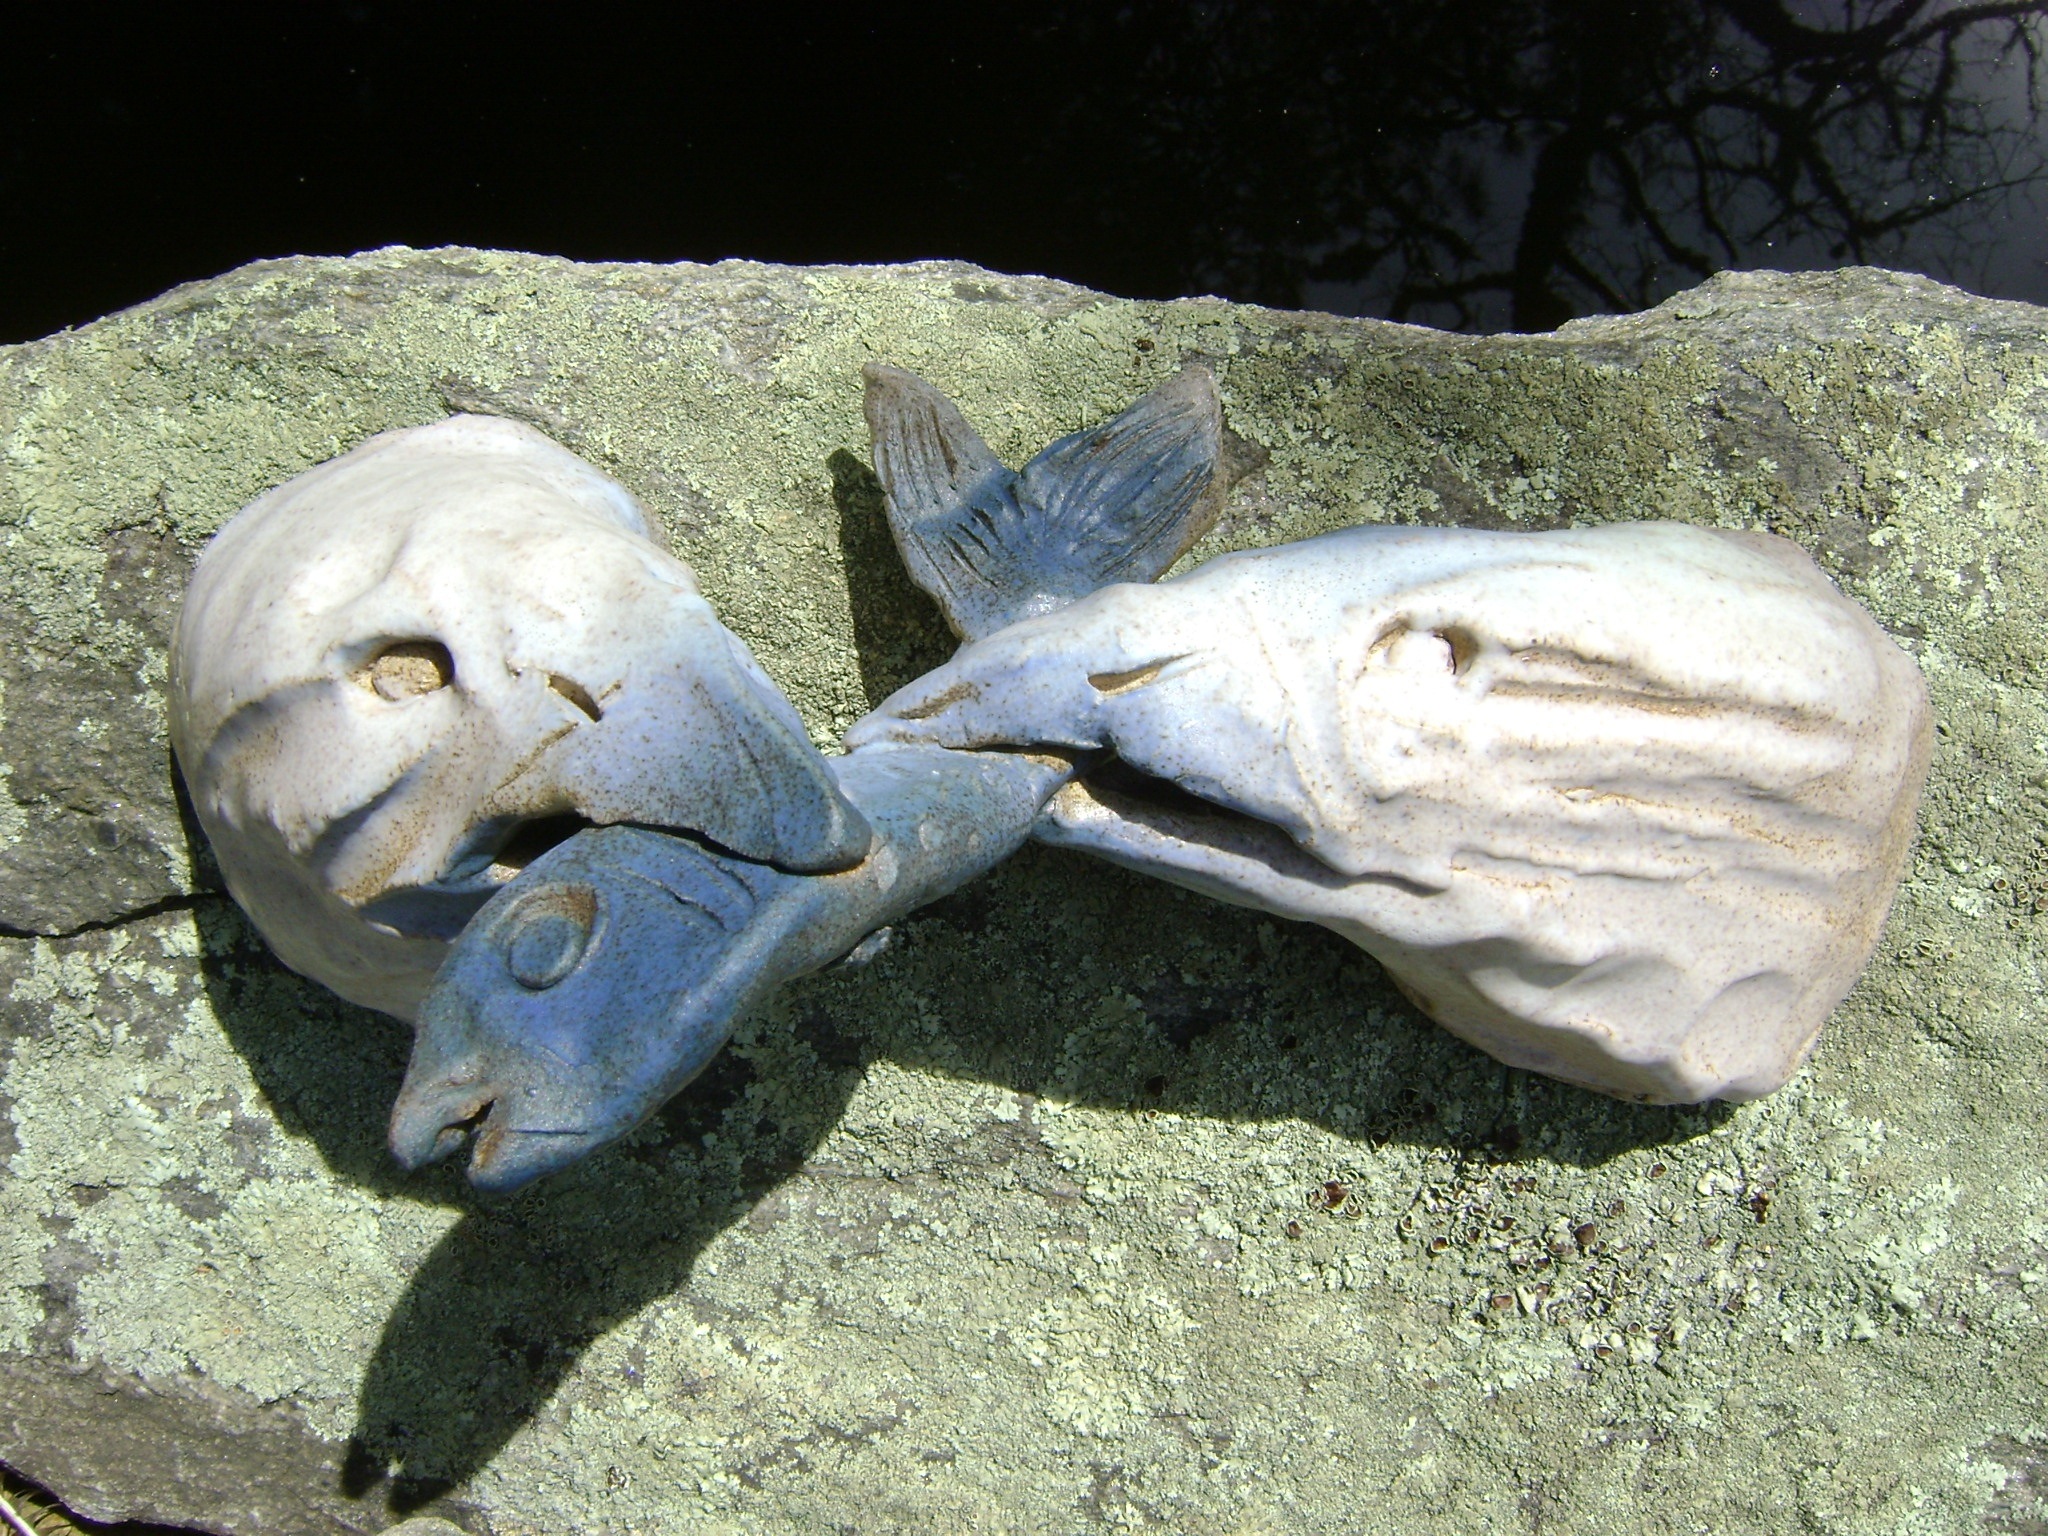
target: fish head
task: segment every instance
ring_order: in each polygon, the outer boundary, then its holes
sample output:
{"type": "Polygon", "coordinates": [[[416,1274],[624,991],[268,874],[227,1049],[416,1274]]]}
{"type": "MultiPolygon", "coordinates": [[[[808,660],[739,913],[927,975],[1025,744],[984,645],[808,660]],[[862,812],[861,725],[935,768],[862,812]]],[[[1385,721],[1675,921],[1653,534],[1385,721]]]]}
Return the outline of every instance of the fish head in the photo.
{"type": "Polygon", "coordinates": [[[795,868],[840,868],[864,856],[870,837],[788,704],[704,600],[688,567],[654,543],[645,514],[627,489],[532,429],[500,419],[463,416],[380,436],[270,492],[239,514],[207,548],[190,583],[174,641],[170,728],[193,802],[232,891],[285,962],[354,1001],[410,1018],[453,936],[531,855],[585,825],[628,822],[699,833],[745,855],[795,868]]]}
{"type": "Polygon", "coordinates": [[[455,943],[418,1016],[411,1062],[391,1119],[391,1150],[408,1169],[469,1149],[469,1180],[482,1190],[508,1190],[575,1162],[638,1125],[696,1076],[729,1037],[737,1019],[782,977],[775,958],[788,939],[808,879],[712,850],[695,840],[628,826],[587,830],[544,855],[492,897],[455,943]]]}

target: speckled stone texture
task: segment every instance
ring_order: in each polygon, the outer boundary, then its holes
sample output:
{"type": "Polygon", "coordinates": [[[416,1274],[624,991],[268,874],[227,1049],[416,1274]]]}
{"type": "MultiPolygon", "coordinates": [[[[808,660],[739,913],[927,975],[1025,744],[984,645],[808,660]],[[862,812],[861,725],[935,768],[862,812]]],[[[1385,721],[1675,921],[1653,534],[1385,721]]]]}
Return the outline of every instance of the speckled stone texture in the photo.
{"type": "Polygon", "coordinates": [[[241,1533],[377,1531],[418,1510],[479,1533],[893,1531],[2021,1533],[2048,1522],[2048,1173],[2041,968],[2048,896],[2044,473],[2048,473],[2048,314],[1878,272],[1722,278],[1642,316],[1577,323],[1554,336],[1478,338],[1200,301],[1137,303],[948,264],[882,269],[581,266],[511,254],[399,251],[258,265],[1,357],[0,1064],[0,1458],[86,1511],[241,1533]],[[1919,847],[1878,956],[1791,1087],[1742,1109],[1636,1109],[1507,1070],[1429,1027],[1347,943],[1041,849],[905,924],[874,963],[795,987],[654,1124],[576,1170],[502,1204],[474,1200],[451,1169],[402,1179],[381,1147],[406,1035],[280,970],[220,894],[169,777],[161,698],[167,626],[195,550],[252,495],[382,430],[473,409],[535,424],[638,492],[822,744],[951,647],[890,549],[860,417],[862,362],[897,362],[947,390],[1008,459],[1109,414],[1194,356],[1215,368],[1232,428],[1265,455],[1195,558],[1366,520],[1533,528],[1656,515],[1798,539],[1923,665],[1942,722],[1919,847]]]}

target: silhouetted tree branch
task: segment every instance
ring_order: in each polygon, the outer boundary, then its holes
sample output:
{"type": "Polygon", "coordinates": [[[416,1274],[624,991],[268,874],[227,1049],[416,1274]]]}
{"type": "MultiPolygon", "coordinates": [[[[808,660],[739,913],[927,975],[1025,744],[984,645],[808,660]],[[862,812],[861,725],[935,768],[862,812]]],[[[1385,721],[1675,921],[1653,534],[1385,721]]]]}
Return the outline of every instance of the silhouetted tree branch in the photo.
{"type": "MultiPolygon", "coordinates": [[[[1473,0],[1463,4],[1138,0],[1115,9],[1075,6],[1051,24],[1068,53],[1101,61],[1130,130],[1100,144],[1112,189],[1097,200],[1098,238],[1135,235],[1148,210],[1177,209],[1173,287],[1293,304],[1322,284],[1353,284],[1369,308],[1400,317],[1542,330],[1587,310],[1642,307],[1723,266],[1884,260],[1910,232],[1948,229],[1961,242],[1962,219],[2041,179],[2042,0],[1947,5],[1938,0],[1473,0]]],[[[1084,111],[1101,136],[1103,100],[1083,95],[1084,111]]]]}

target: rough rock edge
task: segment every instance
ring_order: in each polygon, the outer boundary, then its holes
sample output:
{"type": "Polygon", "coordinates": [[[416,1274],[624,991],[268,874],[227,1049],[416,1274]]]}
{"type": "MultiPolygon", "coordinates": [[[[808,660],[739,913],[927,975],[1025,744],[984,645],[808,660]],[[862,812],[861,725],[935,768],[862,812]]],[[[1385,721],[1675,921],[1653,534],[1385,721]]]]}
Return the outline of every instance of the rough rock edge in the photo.
{"type": "MultiPolygon", "coordinates": [[[[34,1482],[58,1492],[69,1510],[100,1523],[141,1521],[208,1531],[229,1530],[254,1536],[373,1536],[391,1523],[379,1504],[348,1500],[338,1493],[348,1466],[349,1447],[317,1437],[288,1407],[260,1402],[195,1375],[183,1380],[147,1380],[89,1367],[56,1374],[18,1356],[0,1355],[0,1442],[7,1464],[34,1482]],[[298,1490],[297,1508],[281,1508],[252,1496],[252,1488],[298,1490]],[[80,1426],[92,1426],[91,1445],[81,1444],[80,1426]],[[109,1485],[116,1468],[121,1487],[109,1485]]],[[[480,1514],[459,1500],[442,1498],[429,1503],[426,1515],[448,1517],[465,1530],[488,1530],[480,1514]]]]}

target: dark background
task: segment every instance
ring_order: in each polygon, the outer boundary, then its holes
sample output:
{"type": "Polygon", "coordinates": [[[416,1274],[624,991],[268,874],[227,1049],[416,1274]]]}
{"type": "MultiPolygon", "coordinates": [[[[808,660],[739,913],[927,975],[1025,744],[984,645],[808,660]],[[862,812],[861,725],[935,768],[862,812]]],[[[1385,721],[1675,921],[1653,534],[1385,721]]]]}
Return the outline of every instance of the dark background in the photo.
{"type": "Polygon", "coordinates": [[[1995,295],[2048,300],[2035,55],[2048,2],[1966,4],[1932,0],[1331,0],[837,7],[823,16],[766,4],[673,7],[657,18],[595,5],[364,4],[11,6],[0,26],[0,342],[36,337],[258,257],[458,242],[605,259],[860,262],[950,256],[1144,297],[1200,292],[1480,329],[1545,329],[1574,314],[1639,307],[1726,266],[1823,266],[1861,259],[1914,268],[1995,295]]]}

